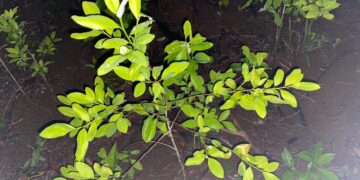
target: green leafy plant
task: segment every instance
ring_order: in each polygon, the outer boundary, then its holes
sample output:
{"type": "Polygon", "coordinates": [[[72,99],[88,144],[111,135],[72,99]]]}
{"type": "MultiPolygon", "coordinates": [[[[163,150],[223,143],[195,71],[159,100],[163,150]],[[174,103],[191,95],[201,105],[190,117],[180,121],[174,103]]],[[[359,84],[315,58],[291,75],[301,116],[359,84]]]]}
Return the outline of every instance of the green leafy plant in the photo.
{"type": "MultiPolygon", "coordinates": [[[[133,156],[137,155],[141,152],[139,150],[135,150],[129,151],[125,150],[118,153],[116,142],[108,152],[102,147],[97,154],[100,159],[101,159],[99,163],[94,163],[92,167],[84,163],[75,162],[74,166],[70,165],[61,168],[60,170],[62,174],[65,178],[75,179],[87,179],[91,178],[106,179],[115,179],[119,178],[124,170],[121,166],[128,164],[135,166],[129,172],[125,178],[126,179],[133,179],[136,170],[141,171],[143,168],[141,163],[136,161],[136,159],[133,159],[133,156]]],[[[60,177],[55,179],[59,180],[64,179],[60,177]]]]}
{"type": "MultiPolygon", "coordinates": [[[[130,119],[130,114],[135,113],[143,119],[141,130],[142,141],[152,144],[128,169],[120,172],[119,177],[124,179],[146,155],[158,145],[165,138],[170,138],[171,144],[166,145],[175,151],[184,177],[186,178],[185,166],[195,166],[206,162],[212,174],[219,178],[224,178],[225,173],[219,159],[229,159],[234,153],[241,161],[239,165],[239,174],[248,179],[253,179],[252,169],[260,171],[267,180],[278,179],[273,173],[280,165],[276,162],[269,162],[265,156],[253,156],[249,154],[250,144],[225,145],[208,134],[224,130],[236,132],[236,127],[232,121],[228,119],[231,110],[238,106],[246,110],[255,112],[261,118],[265,118],[267,111],[267,107],[270,103],[290,105],[297,108],[297,100],[290,90],[294,89],[306,91],[317,91],[320,87],[317,83],[303,81],[304,76],[299,69],[295,69],[286,76],[284,70],[278,69],[274,76],[268,74],[269,68],[265,60],[269,54],[263,52],[253,53],[247,46],[242,47],[244,58],[230,68],[222,72],[215,70],[209,71],[209,78],[205,78],[197,72],[199,66],[212,62],[213,58],[205,52],[214,45],[200,34],[194,34],[190,22],[186,21],[183,26],[184,39],[172,41],[165,48],[166,55],[163,66],[151,66],[147,52],[149,44],[154,40],[155,35],[151,33],[153,19],[141,12],[141,0],[105,0],[107,11],[112,13],[110,17],[102,15],[100,9],[95,2],[83,1],[84,16],[72,16],[73,20],[78,24],[91,30],[86,32],[70,34],[72,38],[77,39],[98,38],[94,48],[107,50],[113,53],[101,65],[97,71],[98,77],[95,78],[94,87],[86,87],[84,92],[75,92],[58,96],[59,101],[64,104],[57,108],[64,115],[71,118],[71,122],[59,122],[52,124],[41,131],[40,136],[48,139],[61,137],[67,135],[77,138],[77,146],[75,154],[75,166],[70,166],[70,169],[93,178],[95,177],[91,167],[83,162],[90,144],[95,138],[110,137],[117,133],[127,133],[132,124],[138,118],[130,119]],[[197,139],[199,143],[194,145],[194,151],[191,157],[184,159],[180,153],[173,132],[176,127],[185,129],[197,139]],[[99,77],[113,72],[121,79],[133,83],[134,88],[133,95],[138,101],[127,101],[129,95],[124,92],[114,91],[105,85],[104,81],[99,77]],[[123,16],[127,6],[136,20],[136,24],[128,29],[124,26],[123,16]],[[179,119],[181,113],[185,115],[186,119],[179,119]],[[87,170],[79,170],[77,166],[87,170]]],[[[110,168],[106,164],[100,167],[110,168]]]]}
{"type": "Polygon", "coordinates": [[[337,180],[339,179],[335,173],[324,167],[325,166],[331,163],[334,158],[335,154],[333,153],[323,153],[322,143],[317,142],[311,150],[306,150],[298,152],[294,155],[285,147],[281,155],[284,163],[287,167],[286,171],[282,175],[282,180],[293,180],[308,179],[331,180],[337,180]],[[295,163],[297,159],[307,163],[306,168],[302,170],[296,167],[295,163]]]}
{"type": "Polygon", "coordinates": [[[45,150],[44,144],[45,146],[45,140],[42,138],[38,137],[36,141],[36,143],[34,147],[30,147],[32,148],[32,154],[31,158],[26,161],[21,169],[21,174],[27,175],[33,172],[38,165],[41,161],[45,161],[44,157],[40,154],[45,150]]]}
{"type": "Polygon", "coordinates": [[[12,9],[4,11],[0,16],[0,33],[6,34],[6,38],[7,46],[6,50],[8,59],[10,63],[15,63],[19,67],[30,70],[32,76],[40,75],[38,76],[44,77],[48,70],[47,65],[51,63],[51,61],[45,59],[54,54],[56,50],[55,43],[59,42],[61,39],[56,37],[56,33],[52,32],[49,36],[47,36],[38,44],[29,43],[28,36],[24,30],[25,25],[25,21],[18,21],[17,11],[17,7],[12,9]]]}
{"type": "MultiPolygon", "coordinates": [[[[318,19],[322,17],[328,20],[332,20],[335,16],[330,12],[332,11],[341,5],[335,0],[265,0],[260,0],[261,3],[264,3],[264,6],[258,11],[262,12],[266,11],[273,15],[275,23],[277,27],[276,38],[276,48],[280,37],[281,28],[282,28],[285,15],[288,15],[288,30],[289,38],[288,36],[287,46],[290,47],[293,31],[296,24],[301,21],[300,17],[305,19],[303,43],[302,43],[306,49],[305,48],[305,52],[309,52],[309,48],[306,47],[313,45],[314,35],[318,36],[322,36],[312,31],[313,21],[318,19]]],[[[253,2],[253,0],[248,0],[242,7],[242,9],[249,7],[253,2]]]]}

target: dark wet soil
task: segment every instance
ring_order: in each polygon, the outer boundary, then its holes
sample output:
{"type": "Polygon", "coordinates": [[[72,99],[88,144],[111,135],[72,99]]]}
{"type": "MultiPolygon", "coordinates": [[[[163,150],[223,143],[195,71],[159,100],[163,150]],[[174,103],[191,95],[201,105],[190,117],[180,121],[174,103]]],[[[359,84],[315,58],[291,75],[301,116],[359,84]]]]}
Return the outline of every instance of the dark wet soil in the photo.
{"type": "MultiPolygon", "coordinates": [[[[300,106],[296,110],[286,106],[270,106],[268,118],[261,120],[252,112],[246,112],[238,108],[230,115],[240,131],[240,135],[220,134],[218,138],[233,144],[241,142],[252,142],[254,153],[267,155],[274,160],[281,161],[280,154],[284,146],[295,152],[309,147],[318,140],[322,141],[326,151],[335,152],[337,156],[330,167],[337,172],[346,165],[350,167],[360,167],[360,111],[360,2],[356,0],[340,1],[341,7],[335,11],[336,18],[332,21],[319,20],[314,26],[314,30],[325,35],[329,42],[319,49],[307,54],[308,60],[300,53],[293,56],[281,42],[275,59],[274,53],[275,35],[276,29],[271,16],[260,14],[255,10],[238,11],[239,1],[232,0],[227,8],[219,8],[214,0],[202,1],[180,0],[154,0],[149,3],[149,13],[156,20],[158,37],[174,38],[181,37],[182,24],[186,18],[191,21],[194,29],[210,39],[216,45],[210,52],[216,60],[209,66],[202,66],[200,72],[206,74],[210,68],[223,69],[233,62],[238,61],[241,56],[241,46],[247,44],[253,51],[266,51],[270,53],[269,61],[272,66],[288,69],[297,65],[303,69],[306,79],[318,81],[322,87],[320,91],[309,93],[296,93],[300,106]],[[331,43],[340,38],[340,44],[334,48],[331,43]]],[[[38,130],[51,120],[58,120],[63,118],[57,111],[56,94],[62,94],[72,89],[81,89],[86,83],[90,85],[95,74],[95,70],[84,65],[91,63],[96,53],[91,42],[82,42],[70,39],[69,34],[76,25],[70,21],[71,14],[80,12],[80,1],[64,0],[35,0],[33,1],[0,1],[1,8],[9,8],[19,6],[21,18],[27,21],[27,31],[32,35],[42,37],[54,29],[62,39],[54,59],[54,63],[50,65],[47,80],[53,92],[44,84],[43,79],[29,78],[29,74],[8,63],[7,65],[26,92],[30,102],[20,92],[4,68],[0,65],[0,115],[5,118],[4,127],[0,129],[0,179],[9,180],[27,177],[20,173],[20,169],[30,157],[38,135],[38,130]]],[[[67,138],[46,141],[46,149],[42,153],[45,160],[29,175],[36,179],[50,179],[56,175],[60,166],[73,162],[74,140],[67,138]]],[[[158,146],[143,162],[144,170],[136,175],[135,179],[180,179],[179,166],[174,152],[162,146],[158,146]]],[[[95,153],[101,145],[110,148],[115,141],[122,147],[145,149],[149,145],[138,143],[130,144],[140,139],[135,130],[141,123],[136,124],[131,133],[92,143],[88,161],[95,161],[95,153]]],[[[190,179],[214,179],[205,167],[187,168],[190,179]]],[[[186,155],[191,151],[186,132],[179,130],[176,136],[180,143],[180,151],[186,155]]],[[[235,161],[223,162],[227,172],[227,179],[233,179],[236,168],[235,161]]],[[[160,56],[165,42],[155,44],[149,55],[160,56]]],[[[341,178],[352,180],[360,179],[360,173],[341,178]]],[[[302,28],[299,24],[296,32],[302,32],[302,28]]],[[[2,48],[1,58],[6,59],[2,48]]],[[[282,36],[288,37],[285,29],[282,36]]]]}

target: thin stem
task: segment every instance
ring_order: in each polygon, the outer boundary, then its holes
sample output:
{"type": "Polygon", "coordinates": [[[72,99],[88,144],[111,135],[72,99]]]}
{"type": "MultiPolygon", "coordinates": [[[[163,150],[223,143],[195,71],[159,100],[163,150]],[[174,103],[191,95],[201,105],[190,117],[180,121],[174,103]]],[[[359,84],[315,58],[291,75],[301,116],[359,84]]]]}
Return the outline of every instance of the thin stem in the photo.
{"type": "Polygon", "coordinates": [[[126,31],[126,30],[124,26],[122,18],[120,18],[120,20],[121,28],[124,33],[124,34],[129,42],[132,44],[133,43],[128,34],[126,31]]]}
{"type": "Polygon", "coordinates": [[[30,101],[29,97],[27,95],[20,84],[18,82],[16,79],[7,67],[1,58],[0,57],[0,61],[2,65],[6,70],[11,77],[18,87],[19,89],[26,98],[29,102],[30,101]]]}
{"type": "Polygon", "coordinates": [[[148,154],[157,146],[162,139],[168,135],[168,133],[165,133],[161,135],[147,150],[132,164],[123,174],[121,178],[122,179],[124,179],[126,176],[135,165],[139,162],[143,160],[146,156],[148,154]]]}
{"type": "Polygon", "coordinates": [[[182,159],[177,146],[174,139],[173,135],[171,131],[171,126],[169,122],[169,120],[167,124],[169,131],[169,136],[172,142],[174,149],[174,150],[176,153],[179,165],[181,166],[181,170],[183,174],[184,178],[185,180],[186,178],[186,174],[184,165],[182,161],[182,159]]]}
{"type": "MultiPolygon", "coordinates": [[[[277,53],[277,50],[279,39],[280,38],[282,25],[281,26],[277,26],[276,35],[275,50],[275,57],[277,53]]],[[[284,15],[285,11],[285,7],[283,5],[282,7],[281,22],[283,22],[284,15]]]]}
{"type": "MultiPolygon", "coordinates": [[[[185,180],[186,178],[186,174],[184,165],[182,161],[182,159],[177,146],[172,133],[172,129],[175,123],[177,118],[180,113],[180,110],[179,110],[172,123],[171,125],[169,120],[168,122],[167,120],[167,125],[170,139],[171,139],[174,149],[174,150],[176,153],[179,165],[181,166],[181,170],[183,174],[185,180]]],[[[166,114],[167,116],[167,113],[166,114]]]]}

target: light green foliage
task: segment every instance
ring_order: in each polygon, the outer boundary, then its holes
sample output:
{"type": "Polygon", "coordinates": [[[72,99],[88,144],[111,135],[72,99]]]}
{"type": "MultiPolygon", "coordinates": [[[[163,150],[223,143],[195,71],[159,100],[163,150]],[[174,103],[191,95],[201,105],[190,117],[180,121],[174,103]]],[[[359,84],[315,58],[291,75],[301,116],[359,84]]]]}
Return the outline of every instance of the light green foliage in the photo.
{"type": "Polygon", "coordinates": [[[100,149],[97,154],[100,159],[99,163],[95,162],[92,167],[82,162],[76,162],[73,166],[71,165],[65,166],[60,169],[62,177],[58,177],[53,180],[60,180],[64,179],[63,177],[71,179],[118,179],[124,171],[124,166],[129,165],[133,165],[134,167],[127,175],[125,178],[128,179],[132,179],[136,171],[140,171],[143,169],[142,164],[134,159],[134,156],[138,155],[141,152],[138,150],[134,150],[128,151],[126,150],[118,152],[116,142],[108,152],[103,148],[100,149]]]}
{"type": "Polygon", "coordinates": [[[52,32],[49,36],[45,36],[45,38],[38,44],[29,43],[27,35],[23,29],[25,28],[25,21],[18,21],[18,16],[16,15],[18,8],[14,8],[9,10],[5,10],[0,16],[0,33],[5,33],[6,35],[7,48],[6,49],[8,58],[10,63],[15,63],[19,67],[31,70],[32,76],[41,75],[43,78],[48,71],[47,65],[52,62],[48,60],[44,60],[55,54],[56,49],[55,44],[56,43],[62,40],[56,37],[56,33],[52,32]]]}
{"type": "Polygon", "coordinates": [[[123,93],[115,94],[110,88],[106,88],[103,81],[100,77],[97,77],[94,82],[95,86],[92,90],[90,87],[85,88],[85,93],[79,92],[74,92],[70,93],[66,96],[58,96],[58,98],[64,105],[58,107],[58,110],[64,115],[72,119],[69,123],[55,123],[44,129],[39,135],[45,138],[56,138],[70,134],[70,137],[77,136],[77,145],[76,158],[78,161],[82,161],[87,150],[88,144],[95,138],[99,138],[105,136],[110,137],[118,130],[119,132],[126,133],[128,127],[132,125],[123,112],[116,112],[125,108],[121,105],[125,103],[125,94],[123,93]],[[106,119],[110,119],[107,123],[103,123],[106,119]]]}
{"type": "Polygon", "coordinates": [[[285,147],[281,155],[284,163],[287,167],[286,171],[282,175],[282,180],[289,180],[298,179],[296,180],[305,179],[309,179],[332,180],[337,180],[339,179],[335,173],[325,167],[323,167],[331,163],[334,158],[335,154],[333,153],[323,153],[322,143],[318,142],[309,150],[300,151],[299,153],[293,154],[285,147]],[[295,160],[297,159],[307,163],[306,169],[302,170],[295,166],[295,160]]]}
{"type": "MultiPolygon", "coordinates": [[[[112,137],[116,132],[127,133],[132,121],[128,115],[133,112],[137,113],[143,121],[141,129],[142,140],[146,143],[158,143],[159,136],[171,138],[173,145],[173,149],[177,149],[173,134],[174,125],[186,128],[199,140],[200,146],[193,156],[185,160],[185,166],[199,165],[206,162],[210,170],[216,177],[223,178],[225,173],[219,159],[229,159],[234,152],[242,161],[251,167],[241,166],[247,169],[244,176],[249,178],[252,174],[252,167],[257,167],[268,179],[278,179],[271,173],[278,168],[278,163],[268,161],[265,156],[254,156],[247,154],[250,148],[248,144],[235,146],[232,150],[218,141],[207,137],[209,132],[215,133],[225,129],[236,132],[236,126],[229,118],[232,109],[238,106],[246,110],[253,110],[262,118],[266,117],[268,103],[281,104],[288,104],[296,108],[297,102],[290,89],[313,91],[321,87],[315,83],[303,81],[303,75],[300,69],[295,69],[287,77],[282,72],[282,77],[276,76],[276,85],[274,78],[268,74],[268,65],[265,60],[269,54],[262,52],[252,52],[245,45],[242,49],[245,57],[223,72],[212,70],[208,73],[210,80],[206,81],[197,71],[201,64],[209,63],[214,59],[205,52],[214,45],[200,34],[194,34],[190,22],[186,21],[183,27],[184,39],[170,42],[165,48],[166,55],[163,65],[152,67],[146,52],[149,44],[156,37],[151,32],[152,18],[139,12],[139,1],[124,1],[110,0],[105,3],[110,16],[90,13],[99,13],[96,7],[91,5],[84,9],[86,16],[73,16],[72,18],[77,24],[90,29],[91,33],[79,34],[71,34],[76,39],[82,39],[99,36],[95,48],[109,50],[113,52],[98,69],[93,88],[87,87],[84,92],[72,92],[65,96],[57,96],[63,104],[58,110],[64,115],[72,119],[70,122],[56,123],[43,130],[40,135],[45,138],[54,138],[70,134],[70,138],[77,136],[77,149],[75,155],[75,162],[83,162],[89,145],[95,138],[112,137]],[[106,88],[100,76],[113,72],[122,79],[134,83],[134,97],[141,97],[144,93],[149,94],[148,98],[137,101],[127,102],[125,93],[116,94],[110,88],[106,88]],[[122,21],[122,12],[125,7],[130,7],[132,13],[137,20],[135,25],[126,29],[122,21]],[[186,115],[186,119],[178,119],[179,115],[173,119],[168,115],[177,112],[186,115]],[[213,104],[220,101],[219,105],[213,104]]],[[[135,165],[120,175],[123,179],[135,166],[135,165]]],[[[76,165],[67,167],[71,170],[80,171],[76,165]]],[[[178,154],[179,162],[183,161],[178,154]]],[[[86,167],[88,172],[92,167],[86,167]]],[[[138,163],[141,159],[133,162],[138,163]]]]}

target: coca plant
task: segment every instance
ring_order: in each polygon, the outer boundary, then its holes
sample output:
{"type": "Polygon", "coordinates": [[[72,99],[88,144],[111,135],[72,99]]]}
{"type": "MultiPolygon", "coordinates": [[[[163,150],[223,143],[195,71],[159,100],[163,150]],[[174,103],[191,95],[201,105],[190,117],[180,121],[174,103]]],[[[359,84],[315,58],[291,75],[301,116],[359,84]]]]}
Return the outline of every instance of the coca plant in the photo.
{"type": "Polygon", "coordinates": [[[321,87],[317,83],[303,81],[303,75],[300,69],[293,70],[286,76],[284,70],[278,69],[274,76],[268,74],[268,66],[265,60],[269,54],[263,52],[255,53],[250,51],[248,47],[243,46],[244,59],[231,68],[223,72],[211,70],[209,74],[209,78],[205,78],[197,72],[200,66],[210,63],[214,59],[205,52],[214,45],[200,34],[193,34],[190,22],[186,21],[183,27],[184,39],[173,41],[165,47],[166,56],[162,66],[151,66],[147,52],[148,45],[154,40],[155,35],[151,33],[153,19],[141,12],[141,0],[105,0],[107,16],[103,15],[95,3],[83,1],[84,16],[72,16],[73,20],[81,26],[89,29],[90,31],[70,34],[75,39],[99,38],[94,48],[109,50],[113,52],[98,69],[93,87],[86,87],[84,92],[73,92],[63,96],[58,96],[59,101],[64,104],[57,108],[61,113],[71,119],[70,122],[54,123],[42,130],[39,136],[49,139],[61,137],[68,134],[77,140],[74,165],[70,165],[61,169],[62,177],[56,179],[112,179],[125,178],[155,146],[160,144],[164,145],[163,138],[169,138],[172,142],[166,145],[175,151],[184,177],[186,178],[185,166],[197,166],[206,163],[212,174],[219,178],[224,178],[224,170],[218,159],[228,159],[233,155],[239,158],[239,174],[245,178],[253,179],[253,171],[260,171],[266,179],[279,179],[272,173],[279,168],[279,162],[270,162],[266,156],[253,155],[249,153],[251,144],[226,144],[209,136],[209,132],[217,133],[223,130],[237,132],[236,125],[228,118],[231,110],[238,106],[246,110],[255,111],[258,116],[262,118],[266,116],[269,103],[290,105],[296,108],[297,102],[295,97],[289,90],[293,89],[307,91],[317,90],[321,87]],[[117,133],[127,133],[132,124],[131,113],[135,113],[144,118],[141,130],[143,143],[151,143],[150,147],[135,161],[131,162],[131,166],[124,170],[114,170],[101,163],[88,164],[84,161],[89,145],[95,138],[110,137],[117,133]],[[173,132],[176,127],[186,129],[196,137],[200,143],[194,147],[194,152],[190,157],[185,159],[180,153],[173,132]],[[126,94],[119,89],[113,90],[106,86],[101,76],[113,72],[121,79],[130,82],[134,85],[133,94],[126,94]],[[124,11],[128,6],[136,20],[135,25],[126,30],[122,19],[124,11]],[[126,101],[130,95],[134,96],[138,101],[126,101]],[[185,115],[186,119],[179,119],[181,113],[185,115]]]}

